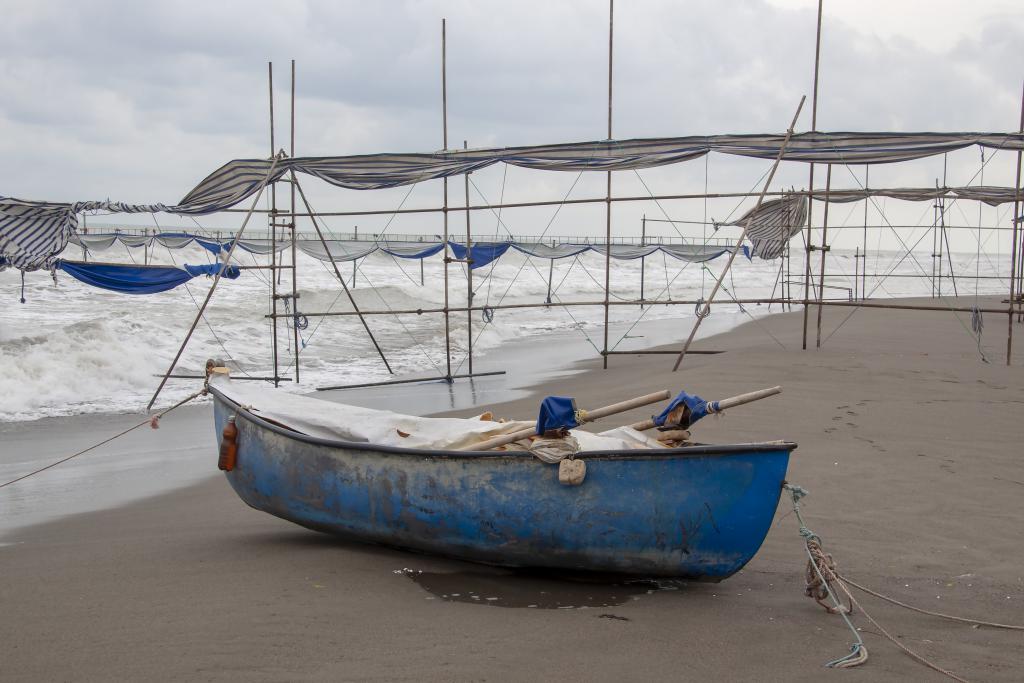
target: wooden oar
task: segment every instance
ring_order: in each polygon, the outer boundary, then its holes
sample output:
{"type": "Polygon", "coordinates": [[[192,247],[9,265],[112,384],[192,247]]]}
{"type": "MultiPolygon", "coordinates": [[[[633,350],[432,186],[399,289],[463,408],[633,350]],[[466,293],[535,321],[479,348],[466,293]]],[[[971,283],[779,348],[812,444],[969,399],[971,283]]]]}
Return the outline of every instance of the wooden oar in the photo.
{"type": "MultiPolygon", "coordinates": [[[[729,408],[748,403],[781,393],[782,389],[779,385],[774,387],[750,392],[717,401],[707,401],[709,414],[719,413],[729,408]]],[[[642,431],[652,429],[655,425],[653,418],[629,425],[635,430],[642,431]]]]}
{"type": "MultiPolygon", "coordinates": [[[[668,389],[589,411],[580,411],[579,424],[585,424],[612,415],[668,399],[671,395],[668,389]]],[[[464,446],[455,450],[476,451],[490,450],[532,436],[536,434],[536,428],[532,427],[514,432],[497,436],[481,442],[464,446]]]]}

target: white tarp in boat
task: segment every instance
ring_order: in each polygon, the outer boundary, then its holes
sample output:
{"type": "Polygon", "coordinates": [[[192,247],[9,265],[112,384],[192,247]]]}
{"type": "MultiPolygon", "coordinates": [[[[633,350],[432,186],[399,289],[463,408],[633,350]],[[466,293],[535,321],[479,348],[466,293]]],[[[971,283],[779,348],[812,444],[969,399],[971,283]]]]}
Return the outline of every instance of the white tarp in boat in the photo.
{"type": "MultiPolygon", "coordinates": [[[[386,446],[436,450],[457,449],[503,434],[521,430],[534,426],[534,421],[511,421],[502,423],[474,418],[436,418],[409,416],[389,411],[358,407],[256,386],[244,385],[216,375],[210,382],[222,394],[261,418],[286,427],[302,434],[321,438],[386,446]]],[[[583,451],[649,448],[665,448],[662,444],[629,427],[618,427],[598,435],[578,429],[571,431],[583,451]]]]}

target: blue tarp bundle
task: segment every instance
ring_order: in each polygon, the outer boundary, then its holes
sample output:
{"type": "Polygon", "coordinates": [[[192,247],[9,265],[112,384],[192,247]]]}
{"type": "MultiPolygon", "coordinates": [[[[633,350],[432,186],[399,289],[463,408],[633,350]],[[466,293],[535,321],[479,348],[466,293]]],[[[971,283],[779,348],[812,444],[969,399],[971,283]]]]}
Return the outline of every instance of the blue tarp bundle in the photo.
{"type": "Polygon", "coordinates": [[[535,432],[540,436],[549,431],[559,431],[563,429],[571,429],[577,427],[575,399],[567,397],[548,396],[542,401],[535,432]]]}
{"type": "Polygon", "coordinates": [[[679,425],[686,429],[705,416],[718,411],[718,401],[706,401],[695,395],[690,395],[683,391],[658,415],[652,417],[656,426],[660,427],[664,426],[669,415],[681,405],[685,405],[688,409],[679,425]]]}
{"type": "MultiPolygon", "coordinates": [[[[129,294],[150,294],[169,290],[182,284],[199,275],[213,275],[222,264],[214,264],[195,266],[185,266],[185,269],[166,266],[144,266],[113,264],[100,264],[69,261],[61,260],[55,266],[80,281],[93,286],[117,292],[129,294]]],[[[237,267],[229,266],[222,276],[233,279],[238,277],[239,271],[237,267]]]]}
{"type": "MultiPolygon", "coordinates": [[[[512,244],[509,241],[502,243],[497,243],[477,244],[471,247],[470,251],[472,260],[471,269],[480,268],[490,263],[504,254],[512,244]]],[[[448,243],[457,259],[465,259],[467,250],[464,245],[451,242],[448,243]]]]}
{"type": "Polygon", "coordinates": [[[410,246],[407,244],[398,248],[390,246],[388,242],[384,241],[379,243],[379,249],[390,255],[401,258],[410,259],[423,259],[434,255],[440,252],[444,247],[444,243],[426,243],[421,247],[417,245],[410,246]]]}
{"type": "Polygon", "coordinates": [[[204,275],[212,277],[217,274],[218,271],[222,271],[221,276],[227,279],[237,279],[240,275],[240,270],[238,266],[231,265],[226,267],[219,263],[210,263],[212,264],[192,265],[184,264],[183,268],[193,277],[204,275]]]}

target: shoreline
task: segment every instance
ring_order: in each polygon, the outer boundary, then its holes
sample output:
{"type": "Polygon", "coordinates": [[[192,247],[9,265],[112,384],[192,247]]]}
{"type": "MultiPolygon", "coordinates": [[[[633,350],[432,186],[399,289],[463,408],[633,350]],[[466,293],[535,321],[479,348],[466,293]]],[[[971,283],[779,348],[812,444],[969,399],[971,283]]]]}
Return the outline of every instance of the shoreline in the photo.
{"type": "MultiPolygon", "coordinates": [[[[0,542],[16,529],[87,512],[111,508],[190,485],[219,473],[210,467],[215,446],[211,404],[207,401],[183,406],[167,416],[156,433],[144,426],[112,443],[50,471],[18,483],[0,493],[0,542]],[[161,477],[153,478],[146,470],[159,466],[161,477]],[[167,451],[175,453],[172,459],[162,457],[167,451]]],[[[490,405],[531,396],[535,387],[581,372],[575,364],[586,361],[592,351],[578,332],[567,331],[551,337],[528,336],[489,350],[477,357],[475,371],[508,370],[509,375],[457,380],[451,386],[442,379],[429,382],[364,389],[304,392],[322,399],[419,415],[471,411],[481,412],[490,405]],[[543,355],[545,363],[537,363],[538,355],[543,355]]],[[[66,456],[146,419],[145,412],[118,412],[46,417],[35,420],[0,422],[0,437],[11,446],[11,453],[25,454],[0,460],[0,483],[66,456]]],[[[682,320],[647,320],[630,340],[642,339],[641,348],[650,348],[679,334],[682,320]]],[[[698,339],[708,339],[723,327],[733,329],[745,315],[738,313],[721,315],[698,339]]]]}
{"type": "MultiPolygon", "coordinates": [[[[761,551],[745,569],[719,585],[673,582],[639,590],[585,586],[547,576],[533,576],[337,540],[248,509],[220,476],[123,506],[20,529],[0,549],[0,599],[7,616],[0,624],[0,651],[11,679],[157,677],[247,680],[311,679],[478,680],[482,678],[614,680],[679,676],[751,680],[821,680],[824,662],[847,653],[851,636],[840,621],[803,596],[803,545],[785,499],[761,551]],[[497,596],[509,607],[468,604],[451,595],[471,591],[497,596]],[[575,609],[530,608],[542,593],[568,599],[575,609]]],[[[759,318],[713,338],[720,355],[687,357],[678,375],[670,375],[672,356],[614,356],[606,372],[597,358],[572,364],[569,374],[532,385],[527,396],[489,405],[501,416],[532,415],[540,393],[559,393],[596,405],[670,385],[714,399],[780,383],[784,394],[697,423],[696,438],[715,443],[785,439],[798,441],[787,478],[811,492],[803,504],[804,519],[851,578],[923,608],[1014,623],[1024,594],[1024,548],[1010,540],[1020,537],[1019,415],[1024,401],[1024,352],[1009,369],[996,360],[1006,337],[983,342],[994,362],[981,363],[973,339],[949,313],[863,310],[820,350],[799,351],[800,311],[759,318]]],[[[908,646],[969,680],[1016,680],[1024,650],[1019,634],[952,624],[864,600],[865,607],[908,646]]],[[[927,677],[927,671],[877,637],[861,615],[855,614],[872,656],[857,674],[884,681],[927,677]]],[[[828,332],[848,313],[825,309],[828,332]]],[[[646,414],[619,415],[616,425],[646,414]]]]}

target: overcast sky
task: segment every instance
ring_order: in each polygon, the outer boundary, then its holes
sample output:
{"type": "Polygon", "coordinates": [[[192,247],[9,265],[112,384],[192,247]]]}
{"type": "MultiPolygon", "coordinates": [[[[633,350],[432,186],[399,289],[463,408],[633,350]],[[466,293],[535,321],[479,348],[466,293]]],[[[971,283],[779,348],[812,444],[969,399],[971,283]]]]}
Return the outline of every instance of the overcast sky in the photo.
{"type": "MultiPolygon", "coordinates": [[[[208,173],[231,158],[268,155],[267,61],[275,61],[278,148],[285,145],[288,131],[288,59],[297,60],[296,155],[324,155],[394,151],[431,151],[441,148],[440,22],[448,18],[449,146],[513,145],[597,139],[606,137],[608,6],[604,1],[261,2],[247,1],[63,2],[0,0],[4,21],[0,27],[0,151],[6,160],[0,195],[64,201],[108,198],[132,202],[175,202],[208,173]]],[[[826,130],[1016,131],[1020,115],[1024,34],[1024,3],[1017,1],[826,0],[817,129],[826,130]]],[[[619,0],[615,9],[614,138],[784,131],[801,95],[812,91],[816,2],[812,0],[619,0]]],[[[715,156],[666,169],[616,176],[616,192],[701,192],[706,177],[711,190],[750,191],[768,163],[715,156]]],[[[475,176],[472,202],[487,200],[563,197],[576,175],[501,169],[475,176]]],[[[362,193],[312,186],[308,189],[319,209],[396,207],[408,189],[362,193]]],[[[871,185],[930,185],[943,173],[941,159],[872,170],[871,185]]],[[[705,207],[692,204],[616,206],[615,224],[622,233],[638,232],[639,214],[701,217],[705,207]]],[[[561,215],[548,234],[596,233],[604,229],[599,207],[561,215]]],[[[950,156],[949,185],[977,183],[980,157],[976,148],[950,156]]],[[[539,234],[553,214],[548,210],[508,215],[511,230],[539,234]]],[[[985,184],[1013,185],[1013,155],[1003,153],[985,168],[985,184]]],[[[569,196],[600,196],[604,180],[595,173],[578,182],[569,196]]],[[[432,205],[439,197],[440,181],[414,191],[406,206],[432,205]]],[[[779,178],[785,185],[807,186],[807,166],[789,163],[779,178]]],[[[401,219],[391,231],[433,231],[436,219],[401,219]]],[[[834,186],[856,187],[851,171],[835,169],[834,186]]],[[[720,220],[736,208],[719,202],[707,210],[720,220]]],[[[891,210],[915,217],[931,211],[921,206],[891,210]]],[[[365,230],[381,230],[386,218],[363,222],[365,230]]],[[[797,130],[811,128],[809,102],[797,130]]],[[[331,228],[345,230],[353,221],[338,219],[331,228]]],[[[187,220],[164,216],[160,220],[186,226],[187,220]]],[[[493,217],[482,231],[497,230],[493,217]]],[[[462,201],[460,181],[452,199],[462,201]]]]}

